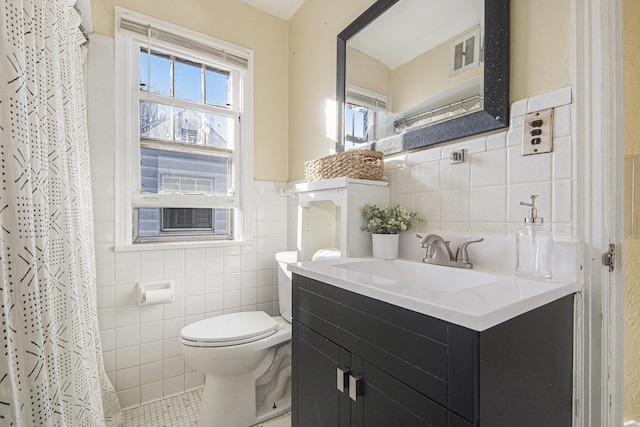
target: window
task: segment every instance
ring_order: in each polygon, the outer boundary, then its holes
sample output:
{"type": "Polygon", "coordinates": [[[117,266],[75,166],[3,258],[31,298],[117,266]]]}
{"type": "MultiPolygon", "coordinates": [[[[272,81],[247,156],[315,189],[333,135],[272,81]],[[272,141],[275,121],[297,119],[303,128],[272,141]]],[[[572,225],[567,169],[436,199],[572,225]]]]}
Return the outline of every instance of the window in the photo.
{"type": "Polygon", "coordinates": [[[347,89],[346,95],[345,112],[345,149],[347,150],[358,147],[362,144],[367,144],[373,142],[384,134],[383,126],[386,110],[386,97],[376,93],[351,85],[347,89]]]}
{"type": "Polygon", "coordinates": [[[347,102],[346,105],[346,119],[345,124],[346,140],[355,144],[366,143],[371,139],[372,130],[375,120],[375,110],[365,106],[347,102]]]}
{"type": "Polygon", "coordinates": [[[118,108],[118,128],[117,175],[121,180],[116,196],[120,206],[116,227],[118,232],[117,244],[175,241],[214,240],[244,240],[248,238],[249,220],[247,205],[251,182],[251,52],[170,24],[118,8],[118,22],[116,34],[116,64],[118,108]]]}

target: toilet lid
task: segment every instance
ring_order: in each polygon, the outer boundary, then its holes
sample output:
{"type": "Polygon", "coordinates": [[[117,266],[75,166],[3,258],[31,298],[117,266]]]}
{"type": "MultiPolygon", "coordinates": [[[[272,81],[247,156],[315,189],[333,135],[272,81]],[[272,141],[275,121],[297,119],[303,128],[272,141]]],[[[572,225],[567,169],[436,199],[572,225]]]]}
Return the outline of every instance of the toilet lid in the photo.
{"type": "Polygon", "coordinates": [[[184,327],[181,332],[181,337],[185,340],[212,345],[223,345],[227,343],[231,345],[249,342],[268,336],[276,332],[278,328],[278,324],[276,320],[262,311],[255,311],[253,312],[244,312],[228,314],[198,321],[184,327]]]}

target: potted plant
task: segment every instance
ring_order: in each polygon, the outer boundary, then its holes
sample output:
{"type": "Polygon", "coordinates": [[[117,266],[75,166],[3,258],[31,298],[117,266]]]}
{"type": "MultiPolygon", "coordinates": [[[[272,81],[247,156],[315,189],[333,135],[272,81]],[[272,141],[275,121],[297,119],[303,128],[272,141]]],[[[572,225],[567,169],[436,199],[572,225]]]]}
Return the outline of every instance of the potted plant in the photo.
{"type": "Polygon", "coordinates": [[[372,234],[373,257],[387,259],[395,259],[398,255],[399,233],[411,230],[419,224],[426,221],[417,213],[408,211],[399,205],[393,206],[386,206],[381,208],[376,205],[365,204],[359,208],[363,221],[360,231],[371,232],[372,234]]]}

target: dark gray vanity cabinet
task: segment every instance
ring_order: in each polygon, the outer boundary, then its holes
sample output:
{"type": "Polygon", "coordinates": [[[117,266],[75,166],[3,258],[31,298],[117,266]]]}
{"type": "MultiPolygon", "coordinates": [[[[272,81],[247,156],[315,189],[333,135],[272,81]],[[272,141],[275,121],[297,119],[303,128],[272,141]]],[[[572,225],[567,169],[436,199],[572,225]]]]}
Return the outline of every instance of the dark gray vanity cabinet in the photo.
{"type": "Polygon", "coordinates": [[[293,330],[292,427],[345,426],[386,427],[390,426],[479,427],[572,426],[573,296],[567,296],[482,332],[472,330],[295,274],[293,278],[293,330]]]}

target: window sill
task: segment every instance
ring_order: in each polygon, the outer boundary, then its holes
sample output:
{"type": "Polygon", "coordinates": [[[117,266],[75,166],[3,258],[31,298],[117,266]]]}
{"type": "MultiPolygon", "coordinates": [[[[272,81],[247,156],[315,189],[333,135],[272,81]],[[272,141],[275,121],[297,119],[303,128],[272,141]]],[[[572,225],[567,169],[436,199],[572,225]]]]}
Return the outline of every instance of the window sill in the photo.
{"type": "Polygon", "coordinates": [[[248,240],[242,241],[233,241],[226,240],[222,241],[213,241],[191,242],[144,243],[123,245],[114,245],[114,252],[134,252],[159,250],[182,249],[217,248],[221,247],[244,246],[249,246],[253,244],[253,242],[248,240]]]}

